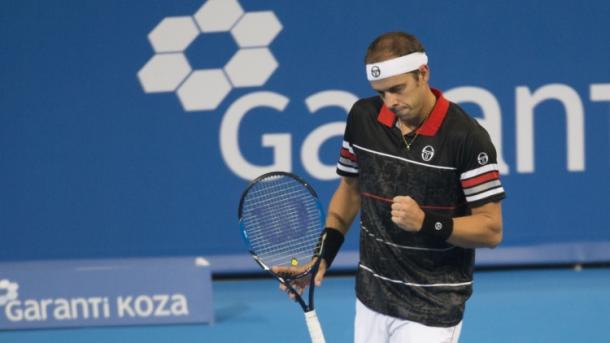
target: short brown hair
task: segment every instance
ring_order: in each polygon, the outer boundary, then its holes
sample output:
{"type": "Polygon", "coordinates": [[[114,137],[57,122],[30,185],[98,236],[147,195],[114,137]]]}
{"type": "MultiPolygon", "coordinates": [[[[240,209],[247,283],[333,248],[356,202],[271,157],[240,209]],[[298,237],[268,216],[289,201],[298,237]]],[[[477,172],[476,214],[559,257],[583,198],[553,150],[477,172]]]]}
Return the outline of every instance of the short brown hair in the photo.
{"type": "Polygon", "coordinates": [[[389,32],[383,34],[378,37],[369,45],[365,58],[365,64],[380,62],[391,58],[403,56],[415,52],[426,52],[420,41],[413,35],[403,32],[389,32]]]}

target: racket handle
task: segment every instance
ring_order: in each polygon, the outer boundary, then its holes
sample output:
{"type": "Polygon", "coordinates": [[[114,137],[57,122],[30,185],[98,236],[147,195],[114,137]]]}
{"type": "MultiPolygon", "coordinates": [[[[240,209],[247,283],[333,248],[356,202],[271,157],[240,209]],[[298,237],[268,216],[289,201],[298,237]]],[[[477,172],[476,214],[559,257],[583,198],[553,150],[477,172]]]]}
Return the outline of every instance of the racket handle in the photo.
{"type": "Polygon", "coordinates": [[[306,322],[310,335],[312,343],[324,343],[326,342],[323,334],[321,326],[316,314],[315,310],[313,310],[304,313],[306,322]]]}

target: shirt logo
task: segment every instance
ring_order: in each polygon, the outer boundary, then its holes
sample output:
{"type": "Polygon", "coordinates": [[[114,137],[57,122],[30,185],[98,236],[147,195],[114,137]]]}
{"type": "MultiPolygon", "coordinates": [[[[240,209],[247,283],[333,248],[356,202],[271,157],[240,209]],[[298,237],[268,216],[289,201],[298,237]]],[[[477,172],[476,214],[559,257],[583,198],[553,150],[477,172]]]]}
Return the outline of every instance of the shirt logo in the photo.
{"type": "Polygon", "coordinates": [[[433,157],[435,152],[433,147],[429,145],[426,145],[422,150],[421,156],[424,161],[430,161],[433,157]]]}
{"type": "Polygon", "coordinates": [[[380,68],[377,66],[373,66],[371,69],[371,75],[376,78],[378,78],[381,74],[380,68]]]}
{"type": "Polygon", "coordinates": [[[489,159],[487,154],[484,152],[479,153],[479,154],[477,158],[478,162],[480,165],[484,165],[488,163],[489,159]]]}

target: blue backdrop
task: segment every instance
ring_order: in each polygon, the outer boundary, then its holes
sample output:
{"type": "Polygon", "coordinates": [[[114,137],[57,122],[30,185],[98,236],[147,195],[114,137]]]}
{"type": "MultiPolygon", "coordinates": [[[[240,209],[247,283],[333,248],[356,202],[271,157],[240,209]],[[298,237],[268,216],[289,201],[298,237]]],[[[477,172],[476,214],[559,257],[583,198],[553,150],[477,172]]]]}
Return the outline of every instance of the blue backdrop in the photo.
{"type": "MultiPolygon", "coordinates": [[[[248,179],[268,169],[291,170],[312,182],[326,205],[338,181],[333,171],[348,106],[357,98],[372,95],[364,74],[363,55],[368,43],[380,33],[399,29],[417,34],[427,48],[432,74],[431,84],[464,107],[490,130],[502,160],[504,185],[509,197],[504,201],[504,241],[501,248],[480,253],[481,263],[591,262],[610,260],[609,172],[610,168],[610,30],[607,25],[609,1],[515,1],[508,3],[472,1],[304,1],[217,0],[93,1],[49,1],[19,0],[0,3],[0,260],[182,255],[210,255],[216,271],[257,267],[242,259],[245,249],[238,232],[236,213],[239,196],[248,179]]],[[[345,251],[357,250],[357,228],[350,233],[345,251]]],[[[355,255],[346,254],[345,266],[354,262],[355,255]]]]}

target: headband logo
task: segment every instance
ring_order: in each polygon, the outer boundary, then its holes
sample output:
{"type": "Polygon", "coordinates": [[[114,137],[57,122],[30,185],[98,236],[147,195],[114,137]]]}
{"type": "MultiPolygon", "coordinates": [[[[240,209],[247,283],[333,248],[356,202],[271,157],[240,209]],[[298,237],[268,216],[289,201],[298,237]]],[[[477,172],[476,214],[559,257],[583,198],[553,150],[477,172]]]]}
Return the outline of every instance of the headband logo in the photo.
{"type": "Polygon", "coordinates": [[[373,81],[383,79],[417,70],[423,65],[428,65],[428,60],[427,55],[423,52],[414,52],[409,54],[389,59],[381,62],[377,62],[373,64],[366,64],[365,67],[368,81],[373,81]]]}
{"type": "Polygon", "coordinates": [[[375,78],[377,78],[381,75],[381,71],[379,67],[377,66],[373,66],[371,69],[371,75],[375,78]]]}

